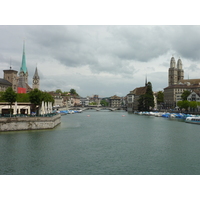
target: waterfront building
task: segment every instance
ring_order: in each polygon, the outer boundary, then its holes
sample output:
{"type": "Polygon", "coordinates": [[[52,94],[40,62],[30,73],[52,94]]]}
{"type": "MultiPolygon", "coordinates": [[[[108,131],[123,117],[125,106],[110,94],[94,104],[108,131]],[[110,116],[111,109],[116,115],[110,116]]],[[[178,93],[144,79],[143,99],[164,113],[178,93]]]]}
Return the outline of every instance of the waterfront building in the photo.
{"type": "Polygon", "coordinates": [[[172,108],[176,107],[178,101],[182,100],[181,97],[182,93],[186,90],[192,91],[195,90],[200,90],[200,79],[184,79],[184,71],[182,68],[182,63],[181,59],[178,59],[177,65],[174,57],[172,57],[170,62],[170,66],[168,72],[168,87],[164,88],[164,104],[165,108],[172,108]]]}
{"type": "MultiPolygon", "coordinates": [[[[12,108],[13,112],[12,113],[16,115],[19,114],[29,115],[31,114],[31,110],[33,106],[32,105],[30,102],[17,102],[19,103],[14,103],[12,104],[12,108]]],[[[3,116],[7,114],[8,116],[10,113],[10,106],[8,102],[0,102],[0,115],[4,115],[3,116]]]]}
{"type": "Polygon", "coordinates": [[[144,95],[146,92],[147,86],[143,86],[145,87],[140,87],[136,88],[128,94],[127,95],[127,110],[128,112],[132,112],[138,110],[138,106],[139,102],[138,101],[141,95],[144,95]]]}
{"type": "Polygon", "coordinates": [[[74,106],[72,107],[76,106],[80,106],[80,97],[75,95],[71,95],[73,96],[70,96],[70,106],[74,106]]]}
{"type": "Polygon", "coordinates": [[[110,107],[119,108],[121,108],[122,104],[122,100],[121,97],[119,97],[115,95],[111,97],[110,98],[110,107]]]}
{"type": "Polygon", "coordinates": [[[48,92],[54,99],[54,106],[59,107],[63,107],[64,106],[63,102],[63,98],[61,94],[62,93],[48,92]]]}
{"type": "Polygon", "coordinates": [[[188,101],[193,101],[200,102],[200,91],[196,90],[198,91],[195,91],[191,92],[191,93],[187,98],[188,101]]]}
{"type": "Polygon", "coordinates": [[[99,95],[95,94],[97,95],[92,95],[94,96],[90,97],[90,102],[89,103],[91,104],[100,105],[101,98],[99,98],[99,95]]]}
{"type": "Polygon", "coordinates": [[[89,106],[89,97],[80,97],[80,102],[81,106],[85,107],[83,106],[89,106]]]}

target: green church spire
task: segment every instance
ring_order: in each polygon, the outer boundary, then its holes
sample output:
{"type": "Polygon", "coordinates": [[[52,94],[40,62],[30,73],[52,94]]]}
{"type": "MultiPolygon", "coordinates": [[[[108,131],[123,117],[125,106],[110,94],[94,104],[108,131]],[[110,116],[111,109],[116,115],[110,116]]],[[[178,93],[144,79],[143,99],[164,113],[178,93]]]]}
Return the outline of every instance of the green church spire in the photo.
{"type": "Polygon", "coordinates": [[[22,61],[21,65],[20,72],[24,72],[25,75],[27,72],[26,62],[25,51],[25,41],[23,44],[23,50],[22,61]]]}

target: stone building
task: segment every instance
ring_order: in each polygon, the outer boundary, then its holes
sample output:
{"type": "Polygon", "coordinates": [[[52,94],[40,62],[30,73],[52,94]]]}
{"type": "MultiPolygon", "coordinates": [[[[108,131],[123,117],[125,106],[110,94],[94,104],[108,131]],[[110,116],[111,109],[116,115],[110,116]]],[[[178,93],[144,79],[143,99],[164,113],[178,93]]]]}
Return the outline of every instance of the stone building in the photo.
{"type": "Polygon", "coordinates": [[[12,84],[8,81],[4,79],[0,78],[0,91],[4,92],[4,90],[5,92],[8,87],[12,87],[12,84]]]}
{"type": "Polygon", "coordinates": [[[164,104],[165,108],[172,108],[176,107],[177,103],[177,101],[180,101],[182,93],[186,90],[192,91],[195,90],[200,90],[200,79],[184,79],[184,71],[182,68],[182,63],[181,59],[178,59],[177,65],[174,57],[172,57],[170,63],[170,67],[168,73],[168,87],[164,88],[164,104]]]}
{"type": "Polygon", "coordinates": [[[140,87],[136,88],[127,95],[127,110],[128,112],[132,112],[138,110],[138,106],[139,102],[138,101],[140,96],[145,94],[146,92],[147,86],[143,86],[145,87],[140,87]]]}
{"type": "Polygon", "coordinates": [[[111,97],[110,98],[110,107],[119,108],[121,108],[122,104],[122,100],[121,97],[119,97],[115,95],[111,97]]]}
{"type": "Polygon", "coordinates": [[[5,91],[8,87],[12,87],[15,92],[18,93],[26,93],[31,91],[31,90],[36,88],[39,89],[39,82],[40,80],[37,69],[36,67],[35,73],[33,77],[33,88],[30,87],[28,83],[28,70],[26,64],[25,46],[25,42],[23,45],[23,50],[21,67],[18,75],[18,71],[12,69],[11,65],[9,70],[3,70],[4,74],[4,75],[3,79],[0,79],[0,91],[5,91]],[[9,82],[10,84],[7,83],[9,82]]]}

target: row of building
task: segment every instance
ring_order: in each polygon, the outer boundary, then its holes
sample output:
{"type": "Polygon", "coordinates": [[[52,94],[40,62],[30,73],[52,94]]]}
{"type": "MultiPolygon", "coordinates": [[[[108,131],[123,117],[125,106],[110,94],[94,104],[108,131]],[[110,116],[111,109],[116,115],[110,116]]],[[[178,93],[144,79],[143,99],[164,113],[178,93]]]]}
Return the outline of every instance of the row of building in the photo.
{"type": "MultiPolygon", "coordinates": [[[[184,79],[184,74],[183,65],[181,59],[178,59],[177,64],[173,56],[170,61],[170,65],[168,71],[168,86],[163,89],[164,95],[164,101],[161,107],[168,108],[174,108],[177,106],[177,102],[181,100],[181,96],[184,91],[187,90],[191,92],[191,94],[188,98],[189,101],[200,101],[200,79],[184,79]]],[[[142,87],[138,87],[131,91],[124,97],[120,97],[116,95],[106,98],[99,98],[98,94],[91,97],[87,97],[83,98],[75,95],[66,95],[58,94],[54,92],[49,92],[53,97],[55,101],[54,105],[59,107],[68,106],[68,107],[75,106],[88,106],[92,104],[90,103],[95,103],[95,105],[100,105],[101,100],[104,100],[108,102],[108,106],[118,108],[122,107],[126,107],[128,111],[134,111],[138,109],[138,100],[140,96],[146,93],[147,86],[146,85],[142,87]]],[[[23,45],[23,50],[21,67],[19,71],[13,70],[10,65],[10,69],[3,70],[4,74],[4,78],[0,78],[0,91],[5,91],[8,87],[12,87],[16,93],[26,93],[36,88],[39,89],[40,85],[40,76],[39,78],[37,67],[36,67],[34,75],[32,78],[32,88],[28,83],[28,70],[26,65],[25,42],[23,45]]],[[[154,92],[154,99],[155,105],[154,109],[158,109],[157,108],[156,92],[154,92]]]]}
{"type": "MultiPolygon", "coordinates": [[[[167,87],[163,89],[164,96],[164,100],[159,109],[173,109],[177,108],[177,102],[182,100],[181,96],[185,90],[192,92],[191,93],[186,100],[191,101],[195,101],[200,102],[200,79],[184,79],[184,74],[183,65],[181,59],[178,59],[177,63],[177,65],[174,57],[172,57],[170,61],[170,65],[168,71],[168,85],[167,87]]],[[[147,86],[143,86],[145,87],[140,87],[136,88],[127,95],[127,110],[130,111],[134,111],[138,109],[138,100],[141,94],[142,95],[146,93],[147,86]]],[[[158,92],[154,92],[154,101],[155,105],[154,109],[158,109],[157,101],[156,97],[158,92]]]]}

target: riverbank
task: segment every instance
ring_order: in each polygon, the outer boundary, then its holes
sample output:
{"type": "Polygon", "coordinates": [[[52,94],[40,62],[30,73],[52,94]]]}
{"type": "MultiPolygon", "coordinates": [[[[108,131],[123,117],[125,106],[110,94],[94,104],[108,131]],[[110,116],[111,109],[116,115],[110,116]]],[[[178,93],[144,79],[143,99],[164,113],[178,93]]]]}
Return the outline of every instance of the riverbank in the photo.
{"type": "Polygon", "coordinates": [[[13,131],[30,130],[37,130],[48,129],[52,129],[54,128],[61,123],[61,116],[60,114],[56,114],[56,115],[45,117],[18,117],[4,118],[0,118],[0,131],[13,131]]]}

